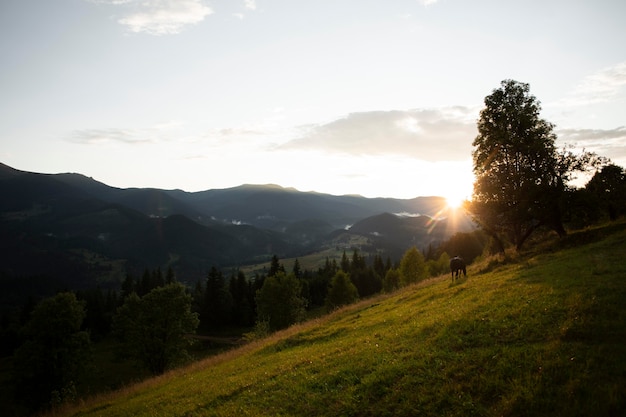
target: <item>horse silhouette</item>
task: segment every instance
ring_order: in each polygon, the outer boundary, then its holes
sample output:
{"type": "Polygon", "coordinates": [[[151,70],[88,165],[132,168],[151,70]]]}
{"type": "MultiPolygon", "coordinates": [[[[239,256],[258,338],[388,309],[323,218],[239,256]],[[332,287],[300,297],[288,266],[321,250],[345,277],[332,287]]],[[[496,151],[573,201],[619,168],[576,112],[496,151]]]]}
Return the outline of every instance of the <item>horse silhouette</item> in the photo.
{"type": "Polygon", "coordinates": [[[458,278],[462,270],[464,276],[466,276],[467,275],[466,270],[466,265],[464,261],[461,257],[457,256],[456,256],[450,260],[450,267],[452,279],[454,282],[455,278],[458,278]]]}

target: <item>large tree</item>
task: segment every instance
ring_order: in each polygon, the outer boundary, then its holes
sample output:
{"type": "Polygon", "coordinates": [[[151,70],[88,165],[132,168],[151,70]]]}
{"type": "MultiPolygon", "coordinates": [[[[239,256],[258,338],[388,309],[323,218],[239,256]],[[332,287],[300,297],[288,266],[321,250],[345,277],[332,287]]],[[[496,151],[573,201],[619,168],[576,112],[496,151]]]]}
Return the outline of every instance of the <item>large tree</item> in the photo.
{"type": "Polygon", "coordinates": [[[126,298],[124,305],[118,309],[114,322],[114,331],[123,343],[123,353],[140,361],[155,375],[161,374],[179,359],[186,356],[186,347],[189,343],[187,335],[195,332],[199,322],[197,314],[191,312],[192,298],[186,292],[184,286],[178,283],[172,283],[165,286],[154,289],[140,299],[134,292],[126,298]]]}
{"type": "Polygon", "coordinates": [[[529,85],[512,80],[505,80],[484,101],[485,107],[481,110],[478,122],[478,134],[473,143],[473,158],[475,179],[473,196],[469,209],[475,219],[498,243],[499,249],[503,252],[505,240],[511,241],[519,250],[533,232],[540,226],[550,227],[560,235],[566,234],[561,219],[561,200],[572,170],[579,169],[585,161],[568,152],[558,153],[555,144],[554,125],[540,117],[541,104],[529,91],[529,85]]]}

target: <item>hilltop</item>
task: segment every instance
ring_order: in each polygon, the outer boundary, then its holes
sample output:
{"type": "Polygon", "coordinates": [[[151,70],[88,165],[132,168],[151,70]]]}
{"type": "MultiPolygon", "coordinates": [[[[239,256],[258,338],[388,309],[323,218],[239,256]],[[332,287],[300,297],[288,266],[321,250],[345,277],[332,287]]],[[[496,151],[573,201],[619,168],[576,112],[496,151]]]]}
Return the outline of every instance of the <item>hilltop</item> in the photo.
{"type": "Polygon", "coordinates": [[[310,322],[295,326],[272,336],[144,382],[121,391],[101,396],[71,409],[57,410],[58,415],[70,416],[169,415],[202,416],[299,416],[304,415],[393,416],[525,416],[617,416],[626,413],[626,265],[623,261],[626,245],[626,224],[621,224],[572,234],[563,241],[541,243],[532,254],[485,260],[470,267],[468,278],[452,283],[449,276],[434,278],[392,294],[366,300],[310,322]]]}

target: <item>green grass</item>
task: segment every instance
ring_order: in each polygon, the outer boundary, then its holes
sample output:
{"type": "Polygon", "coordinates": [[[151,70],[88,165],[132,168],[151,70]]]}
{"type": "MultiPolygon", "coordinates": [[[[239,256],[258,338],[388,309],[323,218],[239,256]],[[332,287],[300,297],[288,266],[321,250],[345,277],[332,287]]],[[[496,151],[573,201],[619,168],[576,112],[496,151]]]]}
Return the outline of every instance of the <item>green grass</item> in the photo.
{"type": "Polygon", "coordinates": [[[448,277],[435,278],[390,295],[370,299],[315,320],[123,390],[93,399],[74,407],[56,411],[58,415],[89,416],[411,416],[614,416],[626,415],[626,261],[626,231],[624,225],[606,232],[591,231],[571,237],[561,250],[562,242],[543,246],[540,252],[503,263],[493,262],[470,267],[468,278],[452,283],[448,277]]]}

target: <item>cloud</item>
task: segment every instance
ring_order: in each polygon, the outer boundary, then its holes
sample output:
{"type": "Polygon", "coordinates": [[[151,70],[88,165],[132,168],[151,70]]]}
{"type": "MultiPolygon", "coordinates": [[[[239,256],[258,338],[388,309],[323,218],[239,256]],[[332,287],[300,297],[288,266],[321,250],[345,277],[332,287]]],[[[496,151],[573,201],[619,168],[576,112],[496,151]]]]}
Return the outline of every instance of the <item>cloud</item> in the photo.
{"type": "Polygon", "coordinates": [[[243,2],[243,6],[245,9],[245,13],[241,12],[232,13],[233,16],[241,20],[243,20],[246,16],[247,11],[248,12],[252,12],[256,11],[257,7],[256,0],[244,0],[243,2]]]}
{"type": "Polygon", "coordinates": [[[611,101],[615,99],[619,94],[621,89],[626,86],[626,61],[613,66],[605,68],[589,76],[585,77],[570,96],[562,101],[560,104],[572,106],[580,106],[611,101]]]}
{"type": "Polygon", "coordinates": [[[205,17],[213,13],[212,9],[204,4],[203,0],[90,0],[93,2],[124,7],[124,15],[117,22],[127,27],[131,32],[138,33],[145,33],[153,35],[164,35],[180,33],[186,26],[197,24],[205,19],[205,17]]]}
{"type": "Polygon", "coordinates": [[[133,144],[140,144],[153,143],[154,141],[147,132],[141,130],[135,129],[103,128],[104,129],[83,129],[73,131],[68,138],[69,142],[80,144],[94,145],[114,143],[133,144]]]}
{"type": "Polygon", "coordinates": [[[565,142],[570,143],[579,148],[583,148],[597,153],[601,156],[605,156],[617,161],[626,161],[626,127],[622,126],[614,129],[563,129],[556,132],[561,140],[565,142]]]}
{"type": "Polygon", "coordinates": [[[424,6],[428,6],[437,3],[438,0],[418,0],[418,2],[424,6]]]}
{"type": "Polygon", "coordinates": [[[90,145],[99,145],[116,143],[121,144],[134,145],[153,144],[161,142],[170,141],[173,135],[180,136],[184,123],[180,121],[172,120],[173,121],[162,122],[151,127],[137,128],[102,128],[80,129],[72,131],[66,139],[72,143],[90,145]]]}
{"type": "Polygon", "coordinates": [[[395,155],[406,156],[427,161],[462,160],[471,157],[471,144],[477,134],[475,120],[476,112],[464,107],[453,107],[442,109],[429,109],[401,111],[380,111],[353,113],[344,118],[326,124],[303,127],[304,132],[301,136],[278,147],[284,150],[314,150],[332,153],[359,155],[395,155]]]}

